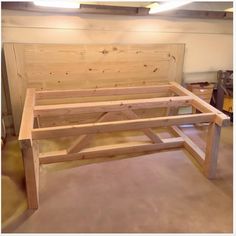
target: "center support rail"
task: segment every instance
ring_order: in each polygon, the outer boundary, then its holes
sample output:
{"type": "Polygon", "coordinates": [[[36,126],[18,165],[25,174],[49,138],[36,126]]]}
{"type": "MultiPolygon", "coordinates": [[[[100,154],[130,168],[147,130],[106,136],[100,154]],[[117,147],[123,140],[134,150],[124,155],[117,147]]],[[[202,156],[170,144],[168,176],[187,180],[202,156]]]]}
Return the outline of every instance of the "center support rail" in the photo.
{"type": "Polygon", "coordinates": [[[190,152],[207,178],[215,178],[216,174],[217,161],[220,133],[221,127],[229,124],[229,117],[222,113],[187,90],[177,83],[172,82],[168,84],[156,86],[132,87],[108,88],[73,90],[37,91],[31,87],[27,90],[20,131],[19,140],[23,156],[27,191],[28,207],[36,209],[39,203],[39,168],[40,164],[44,164],[107,156],[136,153],[183,147],[190,152]],[[176,96],[165,97],[99,102],[93,102],[52,105],[37,105],[37,101],[44,99],[73,98],[80,97],[113,96],[139,94],[157,94],[161,92],[168,92],[176,96]],[[137,130],[141,131],[149,138],[150,142],[132,142],[120,144],[94,147],[88,147],[95,135],[100,133],[122,131],[132,131],[137,130]],[[43,117],[66,115],[75,115],[85,113],[94,113],[97,112],[102,113],[96,123],[92,123],[40,128],[39,126],[34,128],[34,121],[43,117]],[[178,125],[187,124],[195,124],[208,121],[209,125],[205,152],[200,149],[197,145],[178,128],[178,125]],[[52,138],[66,137],[67,136],[78,136],[68,149],[43,153],[39,153],[39,149],[38,140],[52,138]],[[167,108],[168,114],[163,117],[139,118],[135,111],[139,109],[149,109],[151,108],[167,108]],[[164,139],[151,129],[157,127],[168,127],[176,137],[164,139]],[[177,115],[178,108],[182,106],[191,106],[197,109],[200,113],[184,115],[177,115]],[[114,121],[114,115],[118,112],[123,116],[125,120],[114,121]]]}

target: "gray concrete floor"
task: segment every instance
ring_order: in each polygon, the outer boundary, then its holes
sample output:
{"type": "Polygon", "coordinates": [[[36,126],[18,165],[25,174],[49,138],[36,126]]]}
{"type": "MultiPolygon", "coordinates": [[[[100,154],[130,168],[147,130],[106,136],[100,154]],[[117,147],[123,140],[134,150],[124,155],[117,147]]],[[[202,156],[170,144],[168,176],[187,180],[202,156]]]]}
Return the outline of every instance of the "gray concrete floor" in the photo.
{"type": "MultiPolygon", "coordinates": [[[[131,158],[103,162],[80,166],[80,164],[54,165],[41,166],[40,175],[40,205],[37,211],[26,210],[26,204],[22,163],[16,139],[9,140],[3,152],[2,165],[2,208],[3,232],[142,232],[194,233],[209,232],[224,232],[228,233],[232,232],[233,222],[232,216],[233,196],[232,180],[233,172],[233,126],[222,129],[219,153],[219,159],[216,179],[212,181],[206,179],[196,166],[192,163],[190,154],[183,149],[179,149],[135,156],[131,158]]],[[[183,128],[184,132],[202,147],[206,132],[205,128],[199,128],[195,131],[191,128],[183,128]]]]}

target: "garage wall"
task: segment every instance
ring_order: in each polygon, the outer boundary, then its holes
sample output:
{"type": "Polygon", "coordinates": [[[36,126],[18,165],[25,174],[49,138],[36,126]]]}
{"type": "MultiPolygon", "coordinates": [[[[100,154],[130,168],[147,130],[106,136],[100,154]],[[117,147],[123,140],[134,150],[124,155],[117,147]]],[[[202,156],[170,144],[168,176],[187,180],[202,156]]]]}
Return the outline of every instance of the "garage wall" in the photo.
{"type": "Polygon", "coordinates": [[[137,44],[142,43],[146,44],[151,43],[185,43],[185,48],[184,71],[183,78],[184,82],[209,81],[216,81],[216,70],[232,69],[233,65],[232,61],[233,55],[233,22],[230,20],[213,20],[180,18],[169,18],[149,16],[121,16],[99,15],[88,15],[84,14],[79,16],[67,15],[59,15],[55,14],[6,10],[2,10],[2,42],[33,43],[51,43],[86,44],[137,44]]]}
{"type": "Polygon", "coordinates": [[[2,42],[45,43],[71,43],[78,44],[82,43],[101,44],[118,43],[122,44],[149,43],[186,43],[186,48],[184,65],[185,81],[198,80],[202,80],[201,77],[210,79],[209,73],[222,69],[232,69],[232,20],[216,20],[172,18],[159,18],[151,16],[119,16],[97,15],[64,16],[18,11],[2,10],[2,42]]]}

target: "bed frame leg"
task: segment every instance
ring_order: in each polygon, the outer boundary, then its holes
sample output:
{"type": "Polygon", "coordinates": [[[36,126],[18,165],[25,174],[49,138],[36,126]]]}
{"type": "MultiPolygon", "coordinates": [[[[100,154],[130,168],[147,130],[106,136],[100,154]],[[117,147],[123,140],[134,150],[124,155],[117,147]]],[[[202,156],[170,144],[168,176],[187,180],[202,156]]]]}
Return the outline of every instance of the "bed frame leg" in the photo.
{"type": "Polygon", "coordinates": [[[25,173],[25,177],[27,196],[28,204],[28,208],[32,209],[36,209],[38,208],[39,200],[39,188],[38,190],[39,184],[39,164],[38,149],[38,145],[37,141],[33,141],[29,139],[27,140],[21,140],[20,142],[22,153],[24,165],[25,173]]]}
{"type": "Polygon", "coordinates": [[[214,179],[216,177],[216,173],[218,156],[218,152],[220,137],[221,127],[214,123],[210,123],[208,130],[207,140],[206,145],[206,149],[204,167],[204,173],[206,177],[210,179],[214,179]]]}

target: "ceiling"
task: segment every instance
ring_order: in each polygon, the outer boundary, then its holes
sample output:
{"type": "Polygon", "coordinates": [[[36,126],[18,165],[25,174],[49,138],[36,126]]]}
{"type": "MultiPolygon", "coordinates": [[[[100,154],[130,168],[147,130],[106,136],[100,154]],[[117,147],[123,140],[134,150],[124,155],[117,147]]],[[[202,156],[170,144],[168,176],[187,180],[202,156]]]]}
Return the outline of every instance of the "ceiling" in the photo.
{"type": "MultiPolygon", "coordinates": [[[[178,8],[178,9],[193,10],[199,10],[218,11],[223,11],[226,9],[233,8],[233,1],[225,2],[221,1],[221,2],[214,1],[216,2],[194,2],[183,6],[178,8]]],[[[121,1],[117,2],[99,1],[93,2],[81,1],[81,3],[88,4],[99,5],[118,6],[137,7],[147,7],[156,2],[160,4],[162,4],[166,1],[133,1],[135,2],[121,1]]]]}
{"type": "MultiPolygon", "coordinates": [[[[51,8],[35,6],[32,2],[28,1],[29,2],[2,2],[2,9],[14,10],[31,11],[45,13],[51,12],[61,14],[75,14],[73,15],[82,14],[99,14],[122,15],[134,15],[145,16],[149,15],[149,9],[151,4],[156,3],[152,1],[135,1],[137,2],[121,1],[117,2],[99,1],[94,2],[80,1],[80,9],[51,8]]],[[[162,12],[157,14],[153,14],[152,17],[176,17],[199,18],[216,19],[220,19],[233,20],[233,12],[225,11],[228,9],[233,8],[233,1],[225,2],[220,2],[216,1],[212,2],[200,2],[196,1],[170,11],[162,12]]],[[[157,4],[163,4],[164,1],[158,1],[157,4]]]]}

